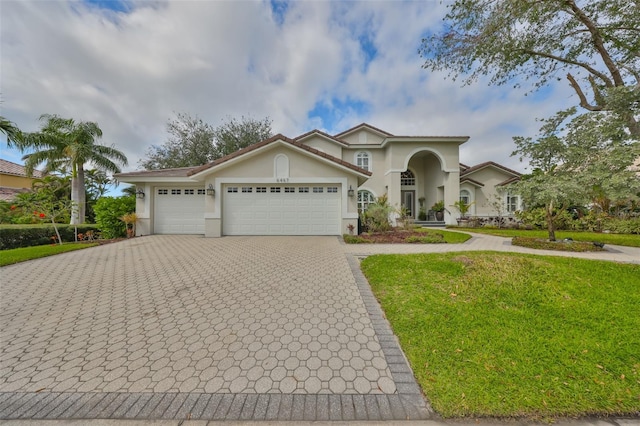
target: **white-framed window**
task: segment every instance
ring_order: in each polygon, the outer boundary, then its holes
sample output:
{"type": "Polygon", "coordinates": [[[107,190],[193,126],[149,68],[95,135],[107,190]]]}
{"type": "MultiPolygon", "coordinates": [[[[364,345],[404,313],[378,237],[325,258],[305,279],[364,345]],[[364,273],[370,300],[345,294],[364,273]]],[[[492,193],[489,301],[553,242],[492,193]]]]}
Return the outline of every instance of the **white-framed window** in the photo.
{"type": "Polygon", "coordinates": [[[415,185],[415,177],[412,171],[408,170],[407,170],[401,173],[401,185],[404,186],[411,186],[415,185]]]}
{"type": "Polygon", "coordinates": [[[266,187],[256,187],[256,193],[266,193],[267,191],[266,187]]]}
{"type": "Polygon", "coordinates": [[[293,187],[284,187],[284,192],[287,193],[293,193],[295,192],[295,188],[293,187]]]}
{"type": "Polygon", "coordinates": [[[206,189],[198,189],[197,192],[198,195],[204,195],[206,193],[205,190],[206,189]]]}
{"type": "Polygon", "coordinates": [[[327,187],[327,193],[336,193],[338,192],[338,188],[336,187],[327,187]]]}
{"type": "Polygon", "coordinates": [[[171,195],[180,195],[181,193],[181,189],[171,189],[171,195]]]}
{"type": "Polygon", "coordinates": [[[227,190],[228,193],[237,193],[238,191],[238,187],[228,187],[227,190]]]}
{"type": "Polygon", "coordinates": [[[270,187],[270,192],[273,193],[280,193],[281,191],[281,187],[270,187]]]}
{"type": "Polygon", "coordinates": [[[193,195],[195,194],[195,190],[193,189],[185,189],[184,191],[184,195],[193,195]]]}
{"type": "Polygon", "coordinates": [[[241,193],[252,193],[253,188],[251,187],[242,187],[241,191],[243,192],[241,193]]]}
{"type": "Polygon", "coordinates": [[[464,189],[460,191],[460,195],[459,199],[466,204],[470,204],[471,202],[471,196],[469,191],[465,189],[464,189]]]}
{"type": "Polygon", "coordinates": [[[168,189],[158,189],[158,195],[168,195],[168,189]]]}
{"type": "Polygon", "coordinates": [[[323,187],[313,187],[313,193],[323,193],[323,187]]]}
{"type": "Polygon", "coordinates": [[[358,191],[357,202],[358,212],[360,213],[367,210],[369,204],[374,203],[375,199],[374,195],[369,191],[365,190],[358,191]]]}
{"type": "Polygon", "coordinates": [[[512,213],[513,213],[518,210],[519,210],[520,200],[518,195],[514,195],[508,194],[506,196],[506,208],[507,212],[512,213]]]}
{"type": "Polygon", "coordinates": [[[358,151],[355,156],[355,160],[356,166],[368,171],[371,171],[371,156],[369,152],[363,151],[358,151]]]}
{"type": "Polygon", "coordinates": [[[299,187],[298,190],[299,193],[308,193],[309,191],[309,187],[299,187]]]}

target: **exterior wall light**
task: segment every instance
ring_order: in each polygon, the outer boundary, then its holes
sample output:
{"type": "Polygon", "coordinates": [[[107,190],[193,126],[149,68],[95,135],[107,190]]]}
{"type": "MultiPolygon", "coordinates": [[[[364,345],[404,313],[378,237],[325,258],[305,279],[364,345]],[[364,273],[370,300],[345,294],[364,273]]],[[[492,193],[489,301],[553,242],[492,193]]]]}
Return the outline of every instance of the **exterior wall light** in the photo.
{"type": "Polygon", "coordinates": [[[351,185],[350,186],[348,190],[348,196],[350,197],[354,197],[355,193],[355,192],[351,185]]]}
{"type": "Polygon", "coordinates": [[[214,197],[215,195],[215,190],[212,184],[209,184],[207,190],[207,195],[214,197]]]}
{"type": "Polygon", "coordinates": [[[136,194],[136,198],[140,199],[144,199],[145,198],[145,194],[142,188],[141,188],[137,190],[135,194],[136,194]]]}

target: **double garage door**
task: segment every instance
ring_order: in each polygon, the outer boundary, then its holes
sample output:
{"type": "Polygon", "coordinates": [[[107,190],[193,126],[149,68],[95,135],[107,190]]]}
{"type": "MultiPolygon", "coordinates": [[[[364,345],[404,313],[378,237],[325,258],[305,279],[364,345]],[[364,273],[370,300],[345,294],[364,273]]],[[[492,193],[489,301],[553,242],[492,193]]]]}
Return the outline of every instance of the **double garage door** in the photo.
{"type": "Polygon", "coordinates": [[[341,227],[341,188],[336,184],[282,185],[256,185],[242,184],[223,186],[222,212],[223,235],[339,235],[341,227]]]}
{"type": "MultiPolygon", "coordinates": [[[[335,184],[320,184],[298,185],[231,184],[223,186],[221,194],[223,235],[339,235],[341,228],[341,187],[335,184]]],[[[154,218],[154,234],[204,234],[204,221],[205,189],[195,187],[165,188],[159,187],[155,189],[154,218]]]]}

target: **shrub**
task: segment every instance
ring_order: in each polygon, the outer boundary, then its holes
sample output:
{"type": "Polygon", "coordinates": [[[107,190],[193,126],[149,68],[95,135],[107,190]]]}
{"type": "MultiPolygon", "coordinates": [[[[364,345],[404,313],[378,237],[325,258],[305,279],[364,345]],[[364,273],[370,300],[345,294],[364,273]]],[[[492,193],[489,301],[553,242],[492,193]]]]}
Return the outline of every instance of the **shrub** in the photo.
{"type": "Polygon", "coordinates": [[[633,218],[626,219],[614,218],[609,218],[605,221],[604,228],[605,231],[609,231],[613,233],[630,234],[640,234],[640,217],[633,218]]]}
{"type": "Polygon", "coordinates": [[[135,196],[129,195],[117,197],[104,197],[100,198],[94,207],[94,211],[96,216],[96,224],[102,233],[102,237],[107,239],[125,237],[127,225],[121,219],[123,216],[134,212],[136,201],[135,196]]]}
{"type": "MultiPolygon", "coordinates": [[[[0,228],[0,250],[4,250],[24,247],[28,247],[55,243],[55,231],[52,225],[36,225],[32,226],[13,226],[0,228]]],[[[63,242],[70,242],[75,241],[75,233],[76,227],[72,225],[57,225],[63,242]]],[[[97,225],[86,224],[84,225],[77,225],[77,230],[79,234],[86,234],[87,231],[98,231],[97,225]]]]}
{"type": "Polygon", "coordinates": [[[344,234],[343,237],[345,243],[350,244],[364,244],[371,243],[371,241],[359,236],[344,234]]]}
{"type": "Polygon", "coordinates": [[[389,216],[394,210],[392,206],[388,203],[388,199],[386,195],[378,197],[375,203],[368,204],[367,210],[362,213],[362,223],[368,232],[385,232],[391,230],[391,224],[389,220],[389,216]]]}

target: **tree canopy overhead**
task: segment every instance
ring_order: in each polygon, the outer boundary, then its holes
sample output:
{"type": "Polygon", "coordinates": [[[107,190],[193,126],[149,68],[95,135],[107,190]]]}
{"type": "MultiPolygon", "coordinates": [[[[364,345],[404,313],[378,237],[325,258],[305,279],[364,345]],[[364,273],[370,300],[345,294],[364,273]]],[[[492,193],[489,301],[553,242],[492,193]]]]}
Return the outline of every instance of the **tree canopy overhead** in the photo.
{"type": "MultiPolygon", "coordinates": [[[[454,79],[462,76],[466,85],[483,76],[489,76],[492,84],[501,85],[512,82],[517,86],[529,80],[536,89],[564,76],[578,96],[580,106],[590,111],[610,110],[609,97],[614,90],[616,99],[631,103],[640,101],[640,2],[636,0],[456,0],[450,7],[446,16],[444,29],[423,39],[420,51],[426,69],[451,71],[454,79]]],[[[640,135],[640,128],[637,117],[626,115],[626,126],[632,134],[640,135]]]]}
{"type": "Polygon", "coordinates": [[[268,117],[260,120],[249,117],[229,118],[219,126],[215,128],[198,117],[192,117],[188,114],[178,113],[175,119],[169,120],[167,124],[168,140],[160,146],[151,146],[148,150],[146,159],[140,160],[139,165],[147,170],[197,166],[207,163],[268,138],[272,136],[271,127],[271,121],[268,117]]]}

